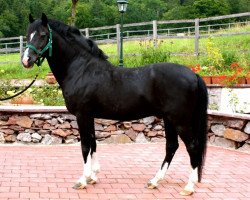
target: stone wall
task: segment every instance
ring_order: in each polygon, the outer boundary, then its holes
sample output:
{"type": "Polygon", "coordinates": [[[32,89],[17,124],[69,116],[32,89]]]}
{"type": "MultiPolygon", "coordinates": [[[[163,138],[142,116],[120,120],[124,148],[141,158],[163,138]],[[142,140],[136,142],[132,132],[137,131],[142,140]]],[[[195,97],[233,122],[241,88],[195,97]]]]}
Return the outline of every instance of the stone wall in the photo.
{"type": "MultiPolygon", "coordinates": [[[[54,113],[38,113],[16,112],[1,112],[0,117],[0,143],[19,143],[31,144],[38,143],[47,145],[58,144],[70,144],[79,142],[79,135],[78,128],[75,117],[66,112],[54,113]]],[[[99,142],[104,143],[122,143],[135,142],[140,143],[165,141],[165,134],[163,121],[155,117],[148,117],[143,119],[127,122],[123,122],[111,120],[96,119],[95,122],[96,137],[99,142]]],[[[242,117],[226,116],[222,116],[211,114],[209,116],[209,123],[208,131],[209,143],[230,148],[241,149],[250,149],[250,119],[242,117]]]]}

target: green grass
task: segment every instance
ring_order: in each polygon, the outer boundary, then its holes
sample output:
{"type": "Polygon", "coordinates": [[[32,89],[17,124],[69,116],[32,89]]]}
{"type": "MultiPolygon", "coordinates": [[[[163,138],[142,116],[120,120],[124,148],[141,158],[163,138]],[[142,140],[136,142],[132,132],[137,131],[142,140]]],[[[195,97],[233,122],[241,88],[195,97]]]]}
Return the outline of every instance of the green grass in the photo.
{"type": "MultiPolygon", "coordinates": [[[[21,65],[20,60],[19,54],[2,54],[0,57],[0,63],[3,62],[13,61],[18,62],[13,64],[0,64],[0,79],[20,79],[33,78],[38,72],[39,78],[43,79],[47,73],[50,70],[47,63],[45,61],[43,65],[39,70],[37,66],[35,66],[31,69],[26,69],[21,65]]],[[[235,52],[238,58],[238,62],[250,66],[250,52],[244,53],[250,50],[250,34],[247,35],[239,35],[219,37],[214,37],[213,40],[214,44],[223,51],[228,52],[235,52]]],[[[141,56],[130,55],[133,54],[140,54],[148,47],[153,47],[153,41],[147,41],[143,40],[141,41],[124,41],[124,62],[126,67],[133,67],[142,65],[146,64],[141,56]]],[[[194,39],[165,39],[163,40],[159,40],[161,50],[165,52],[176,53],[185,53],[194,54],[194,39]]],[[[177,63],[189,66],[203,63],[206,58],[203,54],[206,53],[206,48],[207,38],[202,38],[199,42],[201,56],[197,57],[193,56],[171,56],[165,61],[177,63]]],[[[109,60],[114,64],[118,66],[117,49],[116,44],[107,44],[98,46],[108,55],[112,55],[109,60]]],[[[250,25],[246,26],[240,27],[233,27],[229,32],[243,32],[250,31],[250,25]]],[[[219,31],[216,33],[224,33],[227,31],[219,31]]]]}

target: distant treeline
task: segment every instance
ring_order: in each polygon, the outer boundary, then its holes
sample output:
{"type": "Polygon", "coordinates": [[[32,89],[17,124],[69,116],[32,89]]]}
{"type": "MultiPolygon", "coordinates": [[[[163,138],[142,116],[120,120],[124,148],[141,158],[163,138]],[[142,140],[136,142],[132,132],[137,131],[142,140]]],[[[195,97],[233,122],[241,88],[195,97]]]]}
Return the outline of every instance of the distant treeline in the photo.
{"type": "MultiPolygon", "coordinates": [[[[117,8],[117,0],[21,0],[0,0],[0,37],[11,37],[25,34],[28,21],[28,14],[31,13],[36,17],[40,17],[42,12],[46,13],[51,18],[63,21],[68,24],[76,23],[74,24],[80,28],[104,26],[120,23],[120,15],[117,8]],[[73,9],[76,8],[76,15],[72,14],[73,9]],[[71,9],[74,3],[76,6],[71,9]]],[[[132,23],[145,21],[158,20],[185,19],[190,19],[238,13],[250,11],[250,0],[129,0],[128,8],[125,19],[125,23],[132,23]]]]}

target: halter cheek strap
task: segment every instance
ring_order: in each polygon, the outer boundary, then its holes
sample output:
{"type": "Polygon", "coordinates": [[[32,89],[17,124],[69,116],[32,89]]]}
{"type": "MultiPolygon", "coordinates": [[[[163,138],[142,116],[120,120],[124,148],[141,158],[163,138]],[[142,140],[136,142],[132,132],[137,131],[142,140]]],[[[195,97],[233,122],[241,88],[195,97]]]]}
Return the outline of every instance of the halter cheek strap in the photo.
{"type": "Polygon", "coordinates": [[[33,45],[32,44],[28,44],[27,43],[26,48],[29,48],[33,50],[38,56],[38,58],[36,62],[34,62],[38,65],[36,66],[41,66],[45,58],[44,56],[43,58],[43,54],[49,49],[49,57],[53,56],[52,55],[52,31],[49,25],[48,24],[49,36],[49,40],[45,47],[40,51],[33,45]]]}

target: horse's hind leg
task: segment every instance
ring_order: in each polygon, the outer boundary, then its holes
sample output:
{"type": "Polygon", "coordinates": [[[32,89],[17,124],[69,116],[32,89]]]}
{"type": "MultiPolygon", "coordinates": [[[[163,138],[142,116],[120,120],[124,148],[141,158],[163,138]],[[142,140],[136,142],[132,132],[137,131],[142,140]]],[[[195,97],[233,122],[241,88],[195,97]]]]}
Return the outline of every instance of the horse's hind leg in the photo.
{"type": "Polygon", "coordinates": [[[156,174],[155,177],[148,182],[147,185],[148,188],[152,189],[157,187],[159,181],[163,179],[165,175],[168,168],[169,167],[175,153],[179,146],[178,141],[178,136],[175,128],[171,122],[170,122],[166,119],[164,119],[165,128],[166,142],[166,155],[161,167],[156,174]]]}
{"type": "Polygon", "coordinates": [[[201,164],[200,161],[200,146],[198,142],[196,140],[194,136],[193,132],[191,128],[187,129],[186,129],[185,133],[180,132],[180,134],[179,134],[185,145],[187,150],[190,157],[191,168],[191,172],[189,176],[188,182],[185,186],[183,190],[179,193],[184,196],[190,195],[194,193],[194,187],[195,185],[198,181],[198,169],[201,164]]]}

